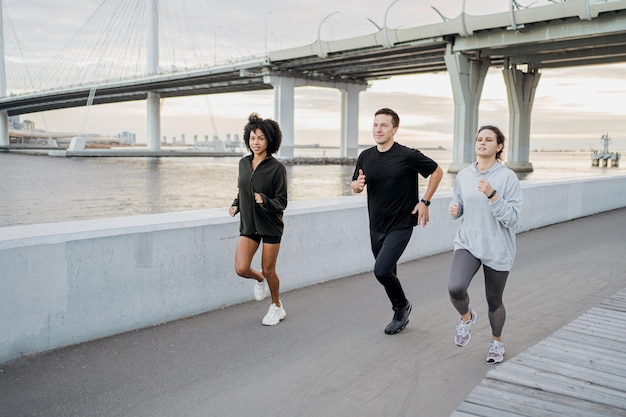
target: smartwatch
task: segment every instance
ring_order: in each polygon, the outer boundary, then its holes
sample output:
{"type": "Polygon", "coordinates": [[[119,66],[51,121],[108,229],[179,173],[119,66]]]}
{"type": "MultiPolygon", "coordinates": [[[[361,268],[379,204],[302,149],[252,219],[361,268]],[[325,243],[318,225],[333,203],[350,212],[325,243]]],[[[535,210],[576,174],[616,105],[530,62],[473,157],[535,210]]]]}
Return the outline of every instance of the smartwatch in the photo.
{"type": "Polygon", "coordinates": [[[420,201],[426,206],[428,207],[431,203],[431,201],[429,200],[421,199],[420,201]]]}

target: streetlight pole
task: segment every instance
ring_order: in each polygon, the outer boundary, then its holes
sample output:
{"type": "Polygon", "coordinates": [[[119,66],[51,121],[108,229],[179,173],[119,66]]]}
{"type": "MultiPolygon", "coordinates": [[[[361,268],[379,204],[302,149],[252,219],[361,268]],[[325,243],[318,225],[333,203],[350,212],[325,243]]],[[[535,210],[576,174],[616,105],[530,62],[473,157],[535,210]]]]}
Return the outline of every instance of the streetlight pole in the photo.
{"type": "Polygon", "coordinates": [[[384,19],[384,46],[387,48],[391,48],[392,45],[390,43],[388,37],[388,32],[387,19],[389,11],[392,6],[400,0],[394,0],[388,7],[385,12],[384,19]]]}
{"type": "Polygon", "coordinates": [[[462,15],[462,20],[463,36],[468,37],[469,35],[467,29],[466,22],[465,1],[466,0],[463,0],[462,3],[462,12],[461,17],[462,15]]]}
{"type": "Polygon", "coordinates": [[[340,12],[336,11],[326,16],[321,22],[318,28],[317,40],[318,44],[319,51],[318,56],[322,58],[328,57],[327,56],[327,54],[323,51],[321,41],[321,30],[323,25],[326,21],[327,19],[336,14],[340,12]]]}

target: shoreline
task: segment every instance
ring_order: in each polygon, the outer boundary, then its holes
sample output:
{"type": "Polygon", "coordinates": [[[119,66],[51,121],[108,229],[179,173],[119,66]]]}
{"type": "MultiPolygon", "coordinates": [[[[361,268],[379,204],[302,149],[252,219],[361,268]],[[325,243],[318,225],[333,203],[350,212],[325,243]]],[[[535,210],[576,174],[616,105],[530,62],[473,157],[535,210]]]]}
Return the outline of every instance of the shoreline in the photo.
{"type": "Polygon", "coordinates": [[[285,165],[289,166],[296,165],[355,165],[358,158],[342,157],[319,157],[299,156],[295,157],[285,158],[277,157],[278,160],[285,165]]]}

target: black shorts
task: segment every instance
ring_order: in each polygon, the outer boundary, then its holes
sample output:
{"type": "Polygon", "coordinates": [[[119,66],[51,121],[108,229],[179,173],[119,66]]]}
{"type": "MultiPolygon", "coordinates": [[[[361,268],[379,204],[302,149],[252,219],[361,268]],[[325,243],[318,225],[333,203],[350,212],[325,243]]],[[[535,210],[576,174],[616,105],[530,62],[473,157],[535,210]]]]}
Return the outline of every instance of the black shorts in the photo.
{"type": "Polygon", "coordinates": [[[240,236],[246,237],[253,240],[258,244],[260,244],[262,240],[264,242],[262,243],[271,244],[279,244],[281,241],[281,236],[268,236],[256,234],[251,235],[247,235],[241,234],[240,236]]]}

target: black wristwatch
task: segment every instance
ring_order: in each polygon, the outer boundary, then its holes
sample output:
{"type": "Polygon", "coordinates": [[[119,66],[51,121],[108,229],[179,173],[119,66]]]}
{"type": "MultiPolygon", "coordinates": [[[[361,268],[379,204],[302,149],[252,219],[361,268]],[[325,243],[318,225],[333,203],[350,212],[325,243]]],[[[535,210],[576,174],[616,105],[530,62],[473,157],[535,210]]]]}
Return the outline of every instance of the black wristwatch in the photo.
{"type": "Polygon", "coordinates": [[[429,200],[421,199],[420,201],[426,206],[428,207],[431,203],[431,201],[429,200]]]}
{"type": "Polygon", "coordinates": [[[497,191],[494,189],[492,192],[487,198],[490,199],[494,197],[496,195],[497,191]]]}

